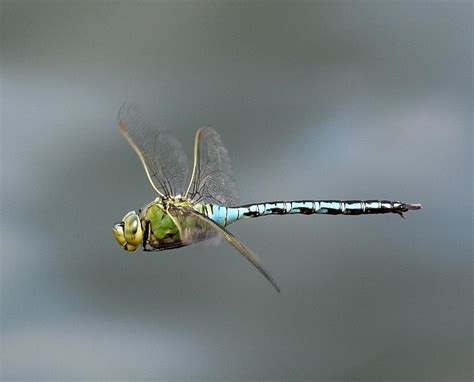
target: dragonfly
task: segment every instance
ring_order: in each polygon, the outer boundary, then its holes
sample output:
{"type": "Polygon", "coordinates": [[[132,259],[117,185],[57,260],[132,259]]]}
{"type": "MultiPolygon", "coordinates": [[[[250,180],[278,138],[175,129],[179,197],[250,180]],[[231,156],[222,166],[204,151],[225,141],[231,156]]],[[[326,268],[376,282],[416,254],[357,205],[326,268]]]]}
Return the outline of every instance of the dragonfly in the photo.
{"type": "Polygon", "coordinates": [[[155,199],[137,211],[130,211],[112,229],[113,235],[118,243],[127,251],[135,251],[140,247],[145,251],[159,251],[173,249],[204,241],[218,241],[223,238],[241,254],[280,292],[277,282],[265,268],[255,253],[251,250],[226,228],[230,225],[243,219],[267,216],[300,214],[307,215],[319,214],[336,215],[358,215],[394,213],[404,217],[405,212],[421,209],[421,204],[384,200],[316,200],[276,201],[241,205],[232,171],[228,152],[216,130],[206,127],[198,129],[195,135],[192,170],[189,171],[187,157],[179,141],[167,131],[152,129],[140,110],[135,104],[126,103],[120,109],[118,116],[118,127],[123,136],[137,155],[144,169],[148,181],[157,195],[155,199]]]}

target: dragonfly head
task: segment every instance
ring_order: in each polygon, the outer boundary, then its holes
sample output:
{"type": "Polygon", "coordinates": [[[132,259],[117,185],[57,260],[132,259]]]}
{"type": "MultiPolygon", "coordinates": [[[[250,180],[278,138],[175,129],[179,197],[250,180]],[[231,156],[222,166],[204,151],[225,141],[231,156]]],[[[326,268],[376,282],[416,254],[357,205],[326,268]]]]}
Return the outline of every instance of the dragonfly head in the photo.
{"type": "Polygon", "coordinates": [[[136,250],[139,245],[143,242],[143,231],[140,218],[138,214],[134,211],[130,211],[125,215],[120,223],[116,223],[113,227],[112,232],[114,236],[117,241],[124,249],[128,251],[132,251],[136,250]]]}

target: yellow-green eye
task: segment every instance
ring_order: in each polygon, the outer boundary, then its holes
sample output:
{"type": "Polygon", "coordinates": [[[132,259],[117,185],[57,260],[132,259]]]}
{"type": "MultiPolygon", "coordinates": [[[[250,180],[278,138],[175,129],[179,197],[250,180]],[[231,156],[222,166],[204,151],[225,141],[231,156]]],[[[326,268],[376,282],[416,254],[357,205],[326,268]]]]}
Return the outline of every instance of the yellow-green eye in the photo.
{"type": "Polygon", "coordinates": [[[112,231],[113,235],[117,241],[121,246],[124,246],[126,243],[125,237],[124,236],[123,223],[118,223],[114,225],[112,231]]]}
{"type": "Polygon", "coordinates": [[[124,229],[124,235],[126,242],[132,246],[138,246],[143,240],[143,233],[139,216],[133,211],[125,215],[123,219],[124,229]]]}

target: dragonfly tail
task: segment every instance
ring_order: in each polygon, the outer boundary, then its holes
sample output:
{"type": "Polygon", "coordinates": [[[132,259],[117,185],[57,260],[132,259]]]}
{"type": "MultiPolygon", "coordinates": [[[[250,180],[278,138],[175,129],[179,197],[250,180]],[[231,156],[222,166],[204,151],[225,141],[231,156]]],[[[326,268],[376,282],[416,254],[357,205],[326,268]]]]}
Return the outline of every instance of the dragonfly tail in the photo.
{"type": "Polygon", "coordinates": [[[422,205],[419,203],[403,203],[400,208],[400,211],[396,212],[401,216],[401,218],[405,219],[405,217],[404,213],[411,210],[418,210],[422,208],[422,205]]]}
{"type": "Polygon", "coordinates": [[[417,203],[406,203],[398,201],[380,200],[304,200],[300,201],[284,201],[260,203],[234,207],[225,207],[214,205],[207,205],[206,208],[207,215],[222,226],[226,226],[240,219],[274,215],[298,214],[309,215],[316,214],[339,215],[357,215],[380,214],[394,213],[404,217],[404,213],[413,210],[418,210],[422,208],[421,204],[417,203]]]}
{"type": "Polygon", "coordinates": [[[422,205],[419,203],[405,203],[404,206],[407,210],[418,210],[422,208],[422,205]]]}

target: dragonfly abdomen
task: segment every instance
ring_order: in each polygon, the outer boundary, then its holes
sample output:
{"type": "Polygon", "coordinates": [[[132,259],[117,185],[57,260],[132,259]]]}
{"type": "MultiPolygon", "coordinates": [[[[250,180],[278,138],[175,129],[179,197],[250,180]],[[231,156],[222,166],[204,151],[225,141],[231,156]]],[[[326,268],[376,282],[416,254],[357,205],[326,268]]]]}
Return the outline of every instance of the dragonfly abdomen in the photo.
{"type": "Polygon", "coordinates": [[[317,214],[340,215],[354,215],[395,213],[403,216],[403,213],[412,210],[420,209],[422,205],[405,203],[397,201],[379,200],[348,200],[344,201],[336,200],[305,200],[301,201],[282,201],[252,204],[236,207],[226,207],[215,205],[206,205],[206,211],[208,216],[222,226],[226,226],[238,220],[246,218],[274,215],[300,214],[307,215],[317,214]]]}

